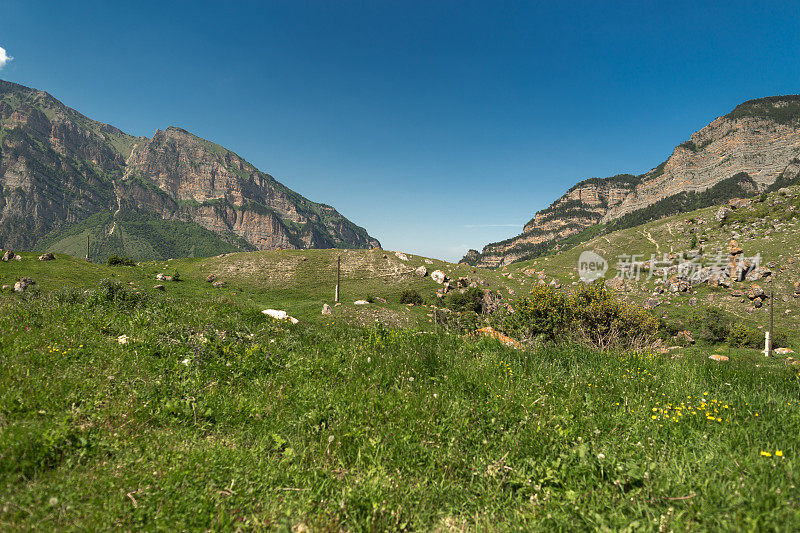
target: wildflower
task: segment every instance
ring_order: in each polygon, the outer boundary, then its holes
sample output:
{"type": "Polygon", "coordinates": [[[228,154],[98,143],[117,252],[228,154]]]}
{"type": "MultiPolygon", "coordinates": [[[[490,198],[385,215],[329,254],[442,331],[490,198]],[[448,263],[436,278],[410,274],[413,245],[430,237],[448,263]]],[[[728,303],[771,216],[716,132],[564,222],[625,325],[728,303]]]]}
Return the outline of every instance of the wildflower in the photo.
{"type": "Polygon", "coordinates": [[[775,452],[775,456],[778,457],[782,457],[783,455],[783,454],[782,450],[776,450],[775,452]]]}
{"type": "Polygon", "coordinates": [[[765,451],[761,451],[760,454],[761,456],[766,457],[770,457],[773,455],[769,452],[765,451]]]}
{"type": "Polygon", "coordinates": [[[603,458],[604,460],[606,456],[603,454],[601,453],[597,455],[598,459],[602,460],[603,458]]]}

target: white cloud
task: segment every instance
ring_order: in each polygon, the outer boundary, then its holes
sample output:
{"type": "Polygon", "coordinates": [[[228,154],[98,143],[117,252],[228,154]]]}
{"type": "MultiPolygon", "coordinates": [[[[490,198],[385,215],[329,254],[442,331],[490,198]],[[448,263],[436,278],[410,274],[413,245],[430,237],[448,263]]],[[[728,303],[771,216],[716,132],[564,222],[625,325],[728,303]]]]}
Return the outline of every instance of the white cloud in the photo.
{"type": "Polygon", "coordinates": [[[7,55],[6,51],[4,48],[0,47],[0,69],[1,69],[9,62],[13,59],[11,56],[7,55]]]}

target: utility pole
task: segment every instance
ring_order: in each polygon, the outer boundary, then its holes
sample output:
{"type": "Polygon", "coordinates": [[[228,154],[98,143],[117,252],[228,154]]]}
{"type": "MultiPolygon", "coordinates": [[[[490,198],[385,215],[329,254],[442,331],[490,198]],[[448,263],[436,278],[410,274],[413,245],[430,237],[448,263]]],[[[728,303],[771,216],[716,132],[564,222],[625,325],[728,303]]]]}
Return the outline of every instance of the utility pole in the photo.
{"type": "Polygon", "coordinates": [[[89,259],[89,252],[90,236],[91,235],[87,234],[87,238],[86,257],[87,262],[89,259]]]}
{"type": "Polygon", "coordinates": [[[335,302],[339,303],[340,285],[340,279],[341,259],[341,255],[337,256],[337,278],[335,290],[335,302]]]}

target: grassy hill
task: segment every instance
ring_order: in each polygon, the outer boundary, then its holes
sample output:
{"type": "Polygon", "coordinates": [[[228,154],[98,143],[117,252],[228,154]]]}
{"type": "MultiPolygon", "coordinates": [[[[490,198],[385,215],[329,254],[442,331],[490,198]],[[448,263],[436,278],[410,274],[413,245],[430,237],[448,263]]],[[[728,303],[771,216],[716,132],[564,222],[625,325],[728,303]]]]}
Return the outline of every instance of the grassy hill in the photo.
{"type": "MultiPolygon", "coordinates": [[[[424,306],[407,307],[391,302],[401,288],[414,287],[431,299],[436,283],[407,273],[425,259],[398,260],[391,252],[343,252],[343,304],[330,318],[319,315],[321,302],[331,300],[336,251],[310,251],[238,253],[219,257],[145,263],[135,267],[109,267],[58,255],[55,261],[40,262],[31,254],[0,266],[2,284],[28,274],[39,288],[22,296],[0,292],[0,521],[4,529],[266,529],[309,530],[630,529],[797,529],[800,525],[797,393],[800,375],[778,358],[767,359],[753,350],[731,350],[731,361],[722,365],[706,358],[712,348],[687,349],[681,354],[597,353],[573,346],[513,350],[496,342],[429,330],[424,306]],[[302,320],[296,325],[277,322],[258,312],[265,307],[285,308],[302,320]],[[177,270],[185,281],[165,283],[165,292],[152,289],[155,274],[177,270]],[[391,303],[356,307],[351,302],[369,291],[391,303]],[[373,311],[386,312],[407,328],[374,324],[373,311]],[[203,280],[212,272],[228,286],[216,289],[203,280]]],[[[477,272],[492,283],[515,285],[518,294],[531,284],[513,272],[477,272]]],[[[431,266],[467,273],[472,269],[435,262],[431,266]]]]}
{"type": "MultiPolygon", "coordinates": [[[[800,186],[792,186],[787,194],[774,192],[754,198],[752,207],[735,210],[721,223],[715,217],[718,207],[711,207],[679,214],[595,237],[570,249],[533,260],[516,263],[503,269],[505,275],[524,283],[536,283],[539,272],[544,272],[547,281],[554,278],[566,288],[578,283],[578,258],[584,250],[594,251],[607,259],[610,268],[604,279],[608,280],[617,275],[616,265],[620,259],[646,261],[652,257],[661,258],[666,254],[693,256],[702,252],[704,264],[710,264],[720,254],[727,256],[728,243],[735,239],[749,258],[760,254],[762,265],[772,264],[773,275],[755,282],[744,281],[733,284],[730,288],[712,287],[706,284],[695,284],[689,292],[659,294],[655,296],[661,303],[654,310],[654,314],[690,330],[689,316],[705,313],[709,307],[722,309],[736,320],[755,329],[766,327],[769,321],[769,302],[760,308],[754,308],[747,298],[732,295],[734,290],[746,291],[756,283],[769,293],[775,293],[775,327],[783,333],[789,346],[800,351],[800,322],[800,299],[796,298],[794,285],[800,278],[800,186]]],[[[639,281],[629,280],[618,294],[639,304],[654,296],[660,276],[650,276],[649,271],[643,271],[639,281]]]]}

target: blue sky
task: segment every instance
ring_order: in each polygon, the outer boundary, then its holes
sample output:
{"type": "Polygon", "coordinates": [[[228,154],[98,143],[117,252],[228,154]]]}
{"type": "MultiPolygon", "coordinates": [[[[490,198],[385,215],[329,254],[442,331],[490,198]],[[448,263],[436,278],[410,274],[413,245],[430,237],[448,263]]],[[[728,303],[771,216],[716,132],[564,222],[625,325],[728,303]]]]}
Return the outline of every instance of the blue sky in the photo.
{"type": "Polygon", "coordinates": [[[520,233],[523,224],[581,178],[644,172],[667,158],[674,147],[716,117],[749,98],[800,92],[800,5],[796,2],[544,2],[415,0],[236,2],[49,2],[5,0],[0,7],[0,45],[12,58],[0,71],[0,78],[42,89],[94,119],[110,123],[132,134],[148,136],[173,124],[225,146],[310,199],[328,203],[381,240],[383,247],[456,260],[467,250],[520,233]]]}

